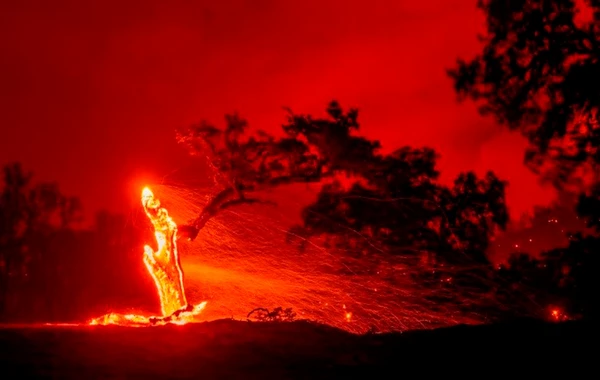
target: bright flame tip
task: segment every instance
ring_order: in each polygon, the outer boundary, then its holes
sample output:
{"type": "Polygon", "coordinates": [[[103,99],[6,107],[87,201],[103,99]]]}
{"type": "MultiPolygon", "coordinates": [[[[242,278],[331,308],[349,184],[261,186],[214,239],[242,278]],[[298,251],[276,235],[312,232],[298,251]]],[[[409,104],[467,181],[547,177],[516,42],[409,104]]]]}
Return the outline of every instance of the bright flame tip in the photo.
{"type": "Polygon", "coordinates": [[[153,197],[153,194],[149,187],[144,187],[142,191],[142,197],[153,197]]]}

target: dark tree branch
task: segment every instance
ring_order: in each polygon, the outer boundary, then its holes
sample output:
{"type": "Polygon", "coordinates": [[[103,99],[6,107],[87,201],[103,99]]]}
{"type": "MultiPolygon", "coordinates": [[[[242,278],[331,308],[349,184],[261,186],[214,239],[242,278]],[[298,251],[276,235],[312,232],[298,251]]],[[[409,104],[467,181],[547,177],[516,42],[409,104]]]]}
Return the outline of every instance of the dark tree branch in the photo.
{"type": "Polygon", "coordinates": [[[191,241],[195,240],[199,232],[211,218],[217,214],[223,204],[235,197],[237,193],[233,187],[228,187],[217,194],[205,205],[198,217],[187,224],[179,227],[179,231],[181,235],[186,237],[191,241]]]}
{"type": "Polygon", "coordinates": [[[253,198],[247,198],[240,192],[236,192],[231,188],[227,188],[215,196],[203,209],[197,218],[193,220],[186,225],[179,227],[180,234],[186,237],[191,241],[195,240],[199,232],[212,217],[216,216],[219,212],[231,207],[243,204],[266,204],[275,205],[275,202],[253,198]]]}

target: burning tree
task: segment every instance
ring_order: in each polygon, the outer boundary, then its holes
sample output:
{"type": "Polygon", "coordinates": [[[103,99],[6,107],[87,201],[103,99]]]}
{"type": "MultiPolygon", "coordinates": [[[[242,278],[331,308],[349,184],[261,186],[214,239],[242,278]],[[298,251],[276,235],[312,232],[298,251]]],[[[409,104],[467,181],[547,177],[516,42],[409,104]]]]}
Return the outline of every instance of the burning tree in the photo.
{"type": "Polygon", "coordinates": [[[145,188],[142,193],[142,204],[147,215],[153,225],[158,246],[157,252],[148,245],[144,246],[144,262],[155,282],[159,295],[161,307],[162,315],[167,316],[171,315],[177,311],[182,310],[188,306],[185,294],[183,280],[183,273],[179,258],[176,240],[177,226],[173,220],[169,217],[167,210],[161,207],[158,199],[156,199],[150,189],[145,188]]]}
{"type": "Polygon", "coordinates": [[[183,272],[179,258],[177,243],[177,225],[149,188],[143,188],[141,202],[147,216],[150,220],[154,228],[157,245],[156,252],[148,244],[144,248],[144,262],[155,283],[160,301],[162,316],[147,317],[142,315],[110,313],[98,318],[91,319],[90,324],[114,324],[139,325],[172,323],[183,324],[193,320],[206,307],[206,301],[195,306],[188,304],[183,281],[183,272]]]}

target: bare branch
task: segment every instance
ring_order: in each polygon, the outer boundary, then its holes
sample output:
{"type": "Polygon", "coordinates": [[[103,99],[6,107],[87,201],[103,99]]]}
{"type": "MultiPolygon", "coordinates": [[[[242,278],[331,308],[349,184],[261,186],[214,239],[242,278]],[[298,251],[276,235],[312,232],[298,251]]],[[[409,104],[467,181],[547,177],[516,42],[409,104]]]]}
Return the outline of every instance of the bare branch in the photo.
{"type": "Polygon", "coordinates": [[[197,218],[192,220],[186,225],[180,226],[179,229],[181,236],[186,236],[192,242],[197,236],[199,232],[205,225],[209,219],[216,215],[222,205],[231,199],[235,197],[237,193],[234,188],[228,187],[217,194],[206,204],[197,218]]]}

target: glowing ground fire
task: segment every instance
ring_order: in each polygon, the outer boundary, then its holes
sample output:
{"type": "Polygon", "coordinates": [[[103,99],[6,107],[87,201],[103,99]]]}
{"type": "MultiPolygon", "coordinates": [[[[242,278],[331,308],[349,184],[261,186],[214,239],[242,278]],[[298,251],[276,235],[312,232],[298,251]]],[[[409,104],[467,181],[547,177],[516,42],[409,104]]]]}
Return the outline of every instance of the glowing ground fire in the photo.
{"type": "Polygon", "coordinates": [[[144,248],[144,254],[143,258],[145,265],[153,279],[156,286],[160,302],[162,317],[148,317],[131,314],[119,314],[111,313],[99,318],[92,320],[91,324],[139,324],[176,323],[180,324],[192,321],[206,307],[206,301],[196,306],[189,305],[186,298],[183,280],[183,272],[178,254],[177,241],[177,225],[172,219],[165,208],[161,207],[160,202],[149,188],[143,188],[141,200],[145,212],[154,227],[157,248],[156,252],[148,244],[144,248]]]}

